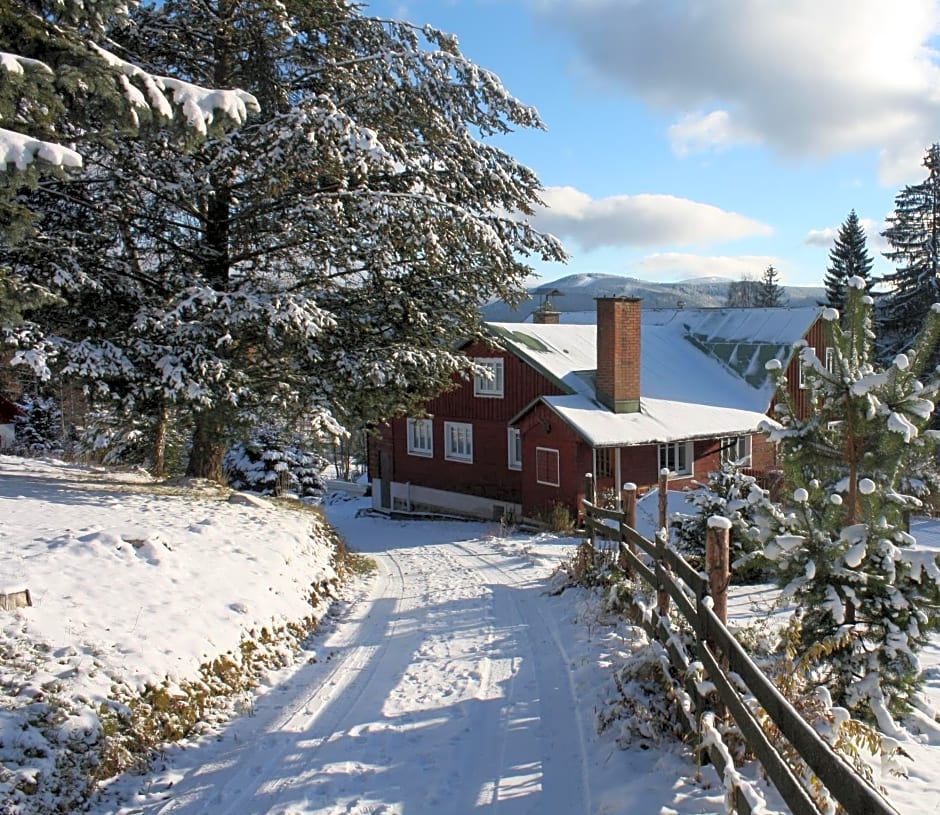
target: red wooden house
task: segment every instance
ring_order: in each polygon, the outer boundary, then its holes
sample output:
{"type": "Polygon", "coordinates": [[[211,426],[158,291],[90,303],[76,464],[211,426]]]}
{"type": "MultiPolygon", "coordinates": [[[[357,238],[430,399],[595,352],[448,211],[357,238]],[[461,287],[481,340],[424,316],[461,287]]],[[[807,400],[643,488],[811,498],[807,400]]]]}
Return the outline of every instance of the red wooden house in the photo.
{"type": "Polygon", "coordinates": [[[821,309],[641,309],[639,299],[599,298],[593,324],[559,323],[557,312],[536,313],[534,323],[487,323],[485,327],[492,340],[467,344],[462,351],[489,370],[492,376],[464,382],[427,403],[425,416],[396,418],[369,447],[374,508],[381,511],[446,513],[483,518],[538,518],[560,503],[577,513],[587,472],[593,474],[598,488],[619,491],[624,483],[635,482],[642,491],[657,483],[660,471],[667,468],[674,490],[717,469],[723,458],[737,460],[757,473],[775,468],[775,450],[758,431],[774,404],[774,385],[764,365],[773,358],[784,364],[798,402],[802,378],[794,346],[803,339],[825,358],[821,309]]]}

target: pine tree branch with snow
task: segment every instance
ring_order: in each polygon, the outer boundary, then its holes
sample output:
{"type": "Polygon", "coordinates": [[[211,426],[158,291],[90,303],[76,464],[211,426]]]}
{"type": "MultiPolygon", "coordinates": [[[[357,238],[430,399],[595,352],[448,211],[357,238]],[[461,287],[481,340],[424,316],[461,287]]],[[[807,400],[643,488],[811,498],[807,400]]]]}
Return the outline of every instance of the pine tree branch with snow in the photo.
{"type": "MultiPolygon", "coordinates": [[[[940,378],[929,362],[940,336],[940,306],[932,309],[911,350],[882,369],[873,362],[872,298],[865,293],[865,280],[854,276],[848,282],[845,320],[834,308],[825,310],[831,354],[823,362],[809,346],[799,351],[809,398],[805,413],[787,398],[777,409],[781,428],[769,430],[769,439],[780,446],[790,494],[769,518],[764,554],[771,560],[785,595],[798,604],[800,642],[805,649],[825,644],[826,659],[819,674],[837,701],[890,729],[890,716],[907,712],[921,682],[917,652],[925,645],[929,632],[940,629],[940,571],[932,555],[919,549],[907,530],[909,516],[937,486],[934,436],[929,430],[940,378]]],[[[777,370],[781,396],[787,394],[782,369],[777,370]]]]}

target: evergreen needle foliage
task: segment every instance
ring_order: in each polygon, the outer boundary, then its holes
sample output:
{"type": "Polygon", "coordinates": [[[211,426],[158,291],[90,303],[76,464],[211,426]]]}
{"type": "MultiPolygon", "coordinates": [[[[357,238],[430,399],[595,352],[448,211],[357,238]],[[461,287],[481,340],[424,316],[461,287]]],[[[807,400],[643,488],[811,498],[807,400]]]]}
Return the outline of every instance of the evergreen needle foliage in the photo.
{"type": "Polygon", "coordinates": [[[136,131],[87,144],[82,169],[62,178],[46,175],[22,199],[36,218],[19,240],[0,243],[0,263],[17,289],[32,286],[57,297],[56,305],[27,311],[24,323],[8,331],[22,361],[43,377],[69,377],[83,384],[90,395],[153,416],[154,438],[164,438],[165,416],[183,413],[193,429],[187,475],[222,480],[225,449],[254,426],[294,417],[312,434],[341,434],[342,426],[362,427],[408,410],[447,386],[470,365],[453,347],[478,331],[480,307],[491,298],[519,301],[531,269],[525,258],[564,259],[560,242],[533,229],[528,218],[540,201],[541,184],[535,174],[489,141],[511,129],[543,126],[535,110],[514,98],[494,75],[464,58],[454,37],[428,27],[371,18],[343,0],[167,0],[131,8],[129,26],[111,26],[110,39],[133,64],[145,64],[189,88],[244,88],[261,109],[232,131],[213,127],[209,110],[186,131],[156,116],[136,131]]]}
{"type": "Polygon", "coordinates": [[[786,296],[784,288],[779,284],[779,274],[775,268],[770,264],[763,274],[760,283],[756,305],[759,307],[770,308],[776,308],[788,306],[789,298],[786,296]]]}
{"type": "Polygon", "coordinates": [[[782,428],[771,430],[770,439],[780,445],[790,494],[782,505],[771,507],[765,555],[773,562],[784,593],[799,604],[799,647],[819,651],[818,674],[836,701],[890,729],[890,714],[904,714],[921,682],[917,654],[931,632],[940,628],[940,571],[931,553],[917,550],[905,521],[937,481],[933,466],[936,436],[928,430],[940,377],[928,364],[940,334],[940,305],[933,307],[912,349],[882,369],[873,362],[872,298],[865,294],[863,278],[853,277],[848,281],[846,313],[841,325],[837,310],[825,310],[831,352],[821,361],[810,346],[799,351],[807,388],[808,407],[804,410],[788,398],[781,365],[776,367],[783,402],[778,409],[782,428]]]}
{"type": "Polygon", "coordinates": [[[710,473],[708,482],[704,484],[694,483],[696,488],[687,493],[686,500],[696,509],[694,513],[678,514],[671,520],[676,536],[676,547],[692,562],[703,565],[709,517],[718,516],[731,520],[730,541],[733,580],[746,582],[763,576],[766,564],[762,555],[761,531],[756,525],[763,505],[769,500],[753,476],[745,475],[734,463],[724,463],[720,470],[710,473]]]}
{"type": "Polygon", "coordinates": [[[916,331],[935,302],[940,301],[940,144],[932,144],[922,162],[927,171],[927,178],[919,184],[906,186],[895,198],[895,211],[887,220],[889,226],[882,234],[892,248],[883,255],[896,266],[896,271],[881,278],[889,290],[879,300],[879,330],[882,335],[883,355],[886,359],[910,346],[916,331]]]}
{"type": "Polygon", "coordinates": [[[867,248],[865,232],[860,223],[854,208],[849,214],[840,229],[830,253],[830,265],[824,278],[824,284],[826,291],[826,304],[844,313],[847,281],[853,277],[860,277],[868,283],[873,260],[867,248]]]}

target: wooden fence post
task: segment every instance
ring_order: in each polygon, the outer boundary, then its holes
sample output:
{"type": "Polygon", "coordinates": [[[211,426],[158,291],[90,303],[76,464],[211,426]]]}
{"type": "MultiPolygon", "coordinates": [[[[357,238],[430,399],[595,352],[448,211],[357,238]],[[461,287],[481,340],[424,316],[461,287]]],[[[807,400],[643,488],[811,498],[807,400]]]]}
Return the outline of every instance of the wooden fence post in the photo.
{"type": "MultiPolygon", "coordinates": [[[[637,522],[637,485],[631,482],[623,485],[621,492],[621,505],[623,516],[623,524],[635,530],[637,522]]],[[[636,574],[632,564],[621,551],[618,560],[618,564],[631,578],[636,574]]],[[[630,543],[630,550],[634,555],[638,555],[637,545],[630,543]]],[[[621,537],[619,543],[621,548],[624,543],[621,537]]]]}
{"type": "Polygon", "coordinates": [[[714,612],[724,625],[727,621],[727,611],[728,589],[730,578],[730,540],[731,520],[721,516],[711,516],[707,522],[708,529],[706,539],[706,566],[714,612]]]}
{"type": "MultiPolygon", "coordinates": [[[[592,506],[596,504],[595,484],[592,473],[589,472],[584,475],[585,480],[584,491],[584,501],[591,504],[592,506]]],[[[583,507],[583,511],[585,522],[588,527],[592,554],[596,551],[596,536],[593,524],[593,519],[590,515],[586,507],[583,507]]]]}
{"type": "Polygon", "coordinates": [[[669,470],[664,468],[659,472],[658,493],[658,509],[659,529],[666,529],[667,542],[668,540],[668,520],[667,516],[668,512],[668,478],[669,470]]]}

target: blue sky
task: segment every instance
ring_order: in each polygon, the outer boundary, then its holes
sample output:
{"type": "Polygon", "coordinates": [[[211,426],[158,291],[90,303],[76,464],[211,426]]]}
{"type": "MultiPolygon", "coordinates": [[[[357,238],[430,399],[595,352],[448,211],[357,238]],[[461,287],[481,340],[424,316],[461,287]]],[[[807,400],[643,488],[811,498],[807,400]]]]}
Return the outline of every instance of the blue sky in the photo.
{"type": "Polygon", "coordinates": [[[787,285],[821,285],[836,230],[854,207],[866,228],[877,274],[889,271],[880,234],[899,189],[926,177],[921,162],[928,145],[940,139],[940,61],[932,46],[940,28],[940,0],[625,0],[370,0],[366,13],[431,24],[458,37],[465,56],[498,74],[512,94],[538,109],[548,131],[516,132],[499,144],[539,173],[549,208],[538,214],[535,224],[561,238],[571,257],[567,265],[537,265],[544,283],[571,273],[601,272],[669,282],[705,276],[758,277],[772,263],[787,285]]]}

